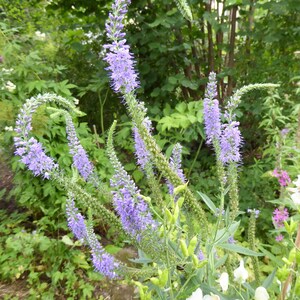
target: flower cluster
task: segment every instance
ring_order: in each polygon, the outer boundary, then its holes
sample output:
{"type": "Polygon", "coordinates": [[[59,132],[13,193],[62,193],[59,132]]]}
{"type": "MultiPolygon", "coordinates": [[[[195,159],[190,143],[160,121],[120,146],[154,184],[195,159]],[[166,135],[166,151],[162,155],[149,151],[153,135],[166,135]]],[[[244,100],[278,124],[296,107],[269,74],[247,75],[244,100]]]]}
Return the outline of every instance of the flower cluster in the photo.
{"type": "Polygon", "coordinates": [[[86,153],[77,137],[74,125],[70,115],[66,114],[65,119],[66,117],[66,126],[67,138],[69,143],[68,144],[70,148],[70,154],[72,155],[73,159],[73,164],[77,169],[82,177],[86,180],[90,177],[93,172],[93,166],[91,162],[90,162],[86,153]]]}
{"type": "Polygon", "coordinates": [[[237,97],[231,97],[227,105],[227,109],[224,114],[224,118],[227,123],[221,124],[221,116],[218,99],[216,99],[217,91],[216,74],[212,71],[209,75],[209,80],[204,100],[204,120],[206,136],[206,140],[208,144],[212,144],[217,143],[220,147],[220,153],[217,153],[222,164],[226,165],[232,162],[239,162],[241,158],[239,150],[242,140],[239,128],[239,122],[234,121],[235,116],[232,111],[237,105],[239,98],[237,97]]]}
{"type": "Polygon", "coordinates": [[[73,198],[72,196],[67,199],[66,206],[66,210],[68,226],[78,240],[84,240],[86,237],[86,227],[84,218],[78,211],[77,207],[75,207],[75,203],[73,198]]]}
{"type": "Polygon", "coordinates": [[[254,213],[256,219],[257,217],[258,219],[260,212],[260,210],[254,209],[247,209],[247,212],[251,214],[252,213],[254,213]]]}
{"type": "Polygon", "coordinates": [[[241,158],[239,150],[241,142],[242,141],[240,131],[238,127],[239,123],[239,122],[232,121],[232,122],[228,124],[224,124],[222,130],[222,134],[220,143],[221,149],[220,159],[224,165],[229,163],[232,162],[239,162],[241,158]]]}
{"type": "Polygon", "coordinates": [[[287,171],[275,169],[272,174],[277,178],[278,178],[278,183],[279,181],[280,186],[284,187],[288,185],[291,181],[291,180],[287,172],[287,171]]]}
{"type": "Polygon", "coordinates": [[[170,158],[170,164],[172,168],[178,175],[181,179],[183,183],[187,181],[186,180],[185,176],[181,167],[181,160],[182,146],[178,143],[176,144],[175,144],[173,149],[172,154],[170,158]]]}
{"type": "MultiPolygon", "coordinates": [[[[182,181],[184,184],[186,181],[186,180],[185,176],[181,167],[181,160],[182,146],[178,143],[174,145],[170,159],[170,165],[174,172],[176,172],[179,177],[182,181]]],[[[170,195],[173,195],[174,193],[174,187],[168,180],[167,183],[169,190],[170,195]]]]}
{"type": "Polygon", "coordinates": [[[273,222],[275,227],[277,228],[284,227],[284,221],[286,221],[289,217],[289,213],[287,209],[287,208],[282,209],[276,208],[273,213],[273,222]]]}
{"type": "Polygon", "coordinates": [[[86,234],[87,234],[86,238],[89,245],[91,249],[92,257],[92,261],[95,267],[96,271],[112,279],[119,277],[116,273],[117,270],[120,266],[120,264],[116,261],[114,257],[106,252],[105,251],[99,242],[95,234],[91,225],[86,226],[86,234]]]}
{"type": "Polygon", "coordinates": [[[123,22],[125,16],[127,12],[127,7],[131,0],[115,0],[112,6],[112,11],[109,16],[106,26],[107,37],[113,42],[104,46],[108,51],[105,57],[105,61],[110,65],[107,68],[110,72],[112,83],[113,88],[116,92],[129,93],[138,87],[139,85],[137,78],[138,77],[134,69],[135,62],[132,55],[129,50],[129,46],[126,43],[126,39],[124,39],[125,33],[122,31],[124,27],[123,22]]]}
{"type": "Polygon", "coordinates": [[[221,133],[221,115],[219,107],[219,103],[217,99],[216,100],[217,94],[217,90],[216,75],[213,71],[209,75],[209,81],[207,85],[207,88],[203,104],[204,106],[204,119],[206,138],[207,144],[212,144],[215,139],[219,140],[221,133]]]}
{"type": "Polygon", "coordinates": [[[77,239],[82,240],[91,248],[92,257],[92,261],[95,267],[96,271],[111,279],[119,277],[116,272],[120,265],[114,258],[113,256],[105,252],[105,251],[99,242],[95,234],[91,225],[86,225],[84,218],[78,211],[75,205],[74,200],[74,196],[70,191],[67,201],[66,206],[66,210],[68,225],[71,230],[77,239]]]}
{"type": "MultiPolygon", "coordinates": [[[[145,170],[147,164],[150,162],[151,156],[149,152],[146,147],[145,143],[141,137],[139,132],[136,126],[134,126],[133,131],[134,140],[135,144],[135,155],[136,153],[137,162],[143,171],[144,170],[145,170]]],[[[151,122],[149,118],[145,118],[143,123],[150,134],[152,127],[152,126],[151,122]]]]}
{"type": "Polygon", "coordinates": [[[140,240],[143,232],[148,229],[154,229],[157,225],[153,219],[149,210],[148,204],[145,201],[141,195],[140,191],[135,184],[118,159],[115,152],[112,141],[112,134],[115,127],[115,122],[110,131],[108,139],[108,154],[115,172],[111,180],[111,185],[114,189],[113,194],[113,202],[116,210],[121,219],[124,230],[130,235],[139,240],[140,240]]]}
{"type": "Polygon", "coordinates": [[[35,176],[41,175],[45,178],[49,179],[53,170],[57,168],[57,164],[55,164],[52,158],[48,157],[45,153],[43,149],[42,144],[32,137],[30,139],[29,134],[32,128],[31,121],[32,123],[32,116],[35,111],[40,104],[35,98],[32,98],[27,100],[17,117],[16,125],[15,129],[16,135],[14,138],[14,144],[16,149],[15,154],[21,157],[21,161],[32,171],[35,176]]]}

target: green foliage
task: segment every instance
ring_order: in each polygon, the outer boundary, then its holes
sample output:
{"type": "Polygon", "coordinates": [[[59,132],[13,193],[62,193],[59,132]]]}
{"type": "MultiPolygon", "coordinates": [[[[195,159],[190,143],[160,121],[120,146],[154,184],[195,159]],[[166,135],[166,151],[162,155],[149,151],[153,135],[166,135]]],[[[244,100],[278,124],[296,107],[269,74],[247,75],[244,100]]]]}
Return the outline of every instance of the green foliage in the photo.
{"type": "Polygon", "coordinates": [[[26,280],[28,289],[27,295],[27,299],[55,299],[63,295],[69,297],[69,299],[92,299],[96,283],[101,277],[91,273],[92,270],[88,262],[88,254],[83,252],[80,242],[74,242],[67,236],[58,239],[53,237],[49,237],[45,235],[40,227],[37,231],[30,221],[29,223],[28,214],[24,214],[14,213],[8,216],[2,209],[0,212],[1,221],[0,232],[0,256],[1,264],[0,279],[4,282],[15,282],[18,280],[26,280]]]}

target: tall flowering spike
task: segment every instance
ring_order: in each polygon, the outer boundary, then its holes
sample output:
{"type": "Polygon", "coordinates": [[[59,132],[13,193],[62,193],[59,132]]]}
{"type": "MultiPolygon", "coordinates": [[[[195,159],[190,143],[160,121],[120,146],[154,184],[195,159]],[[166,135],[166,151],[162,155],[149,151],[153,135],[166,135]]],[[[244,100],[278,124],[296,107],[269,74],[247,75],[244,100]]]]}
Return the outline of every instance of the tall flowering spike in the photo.
{"type": "Polygon", "coordinates": [[[178,142],[174,147],[172,153],[172,155],[170,159],[170,164],[174,171],[175,171],[184,183],[186,180],[185,176],[182,169],[181,162],[182,147],[178,142]]]}
{"type": "Polygon", "coordinates": [[[70,154],[72,155],[73,159],[73,164],[77,169],[82,177],[86,180],[90,179],[89,178],[93,173],[94,169],[92,164],[89,160],[87,154],[80,143],[79,139],[77,137],[74,125],[70,115],[66,113],[65,116],[66,122],[66,126],[67,138],[69,142],[68,144],[70,148],[70,154]]]}
{"type": "Polygon", "coordinates": [[[66,206],[66,210],[68,226],[78,240],[82,240],[86,241],[86,237],[87,231],[84,218],[78,211],[78,208],[75,207],[74,197],[73,193],[69,192],[69,198],[67,199],[66,206]]]}
{"type": "Polygon", "coordinates": [[[143,231],[156,228],[156,223],[150,214],[148,205],[140,195],[140,191],[136,186],[134,182],[125,170],[117,157],[113,146],[112,137],[116,123],[114,123],[111,128],[108,137],[107,148],[109,157],[114,169],[115,173],[111,180],[111,186],[116,189],[113,192],[113,201],[115,208],[121,219],[125,231],[139,240],[142,236],[143,231]]]}
{"type": "MultiPolygon", "coordinates": [[[[170,158],[170,165],[174,172],[176,172],[184,184],[186,181],[186,179],[181,166],[181,159],[182,147],[178,142],[176,145],[175,143],[173,150],[172,149],[172,154],[170,158]]],[[[172,196],[174,192],[174,187],[168,180],[167,184],[169,189],[169,192],[172,196]]]]}
{"type": "MultiPolygon", "coordinates": [[[[147,149],[145,144],[136,126],[134,126],[133,131],[134,140],[135,144],[135,153],[137,158],[137,162],[144,171],[145,169],[147,164],[150,163],[151,156],[148,150],[147,149]]],[[[151,120],[150,122],[149,118],[145,118],[143,123],[147,129],[150,134],[151,131],[151,120]]]]}
{"type": "Polygon", "coordinates": [[[113,88],[117,92],[126,93],[130,93],[139,86],[137,75],[134,69],[135,63],[133,56],[130,52],[129,47],[126,43],[126,39],[124,39],[125,33],[122,31],[124,27],[123,23],[125,16],[127,12],[127,7],[129,3],[130,5],[130,0],[115,0],[112,6],[112,10],[109,16],[106,26],[107,37],[111,40],[111,43],[104,46],[108,51],[105,57],[105,60],[109,65],[107,69],[108,71],[109,69],[113,88]]]}
{"type": "Polygon", "coordinates": [[[106,252],[101,245],[98,240],[91,225],[86,226],[86,233],[87,242],[89,245],[91,249],[92,257],[92,261],[94,265],[96,271],[105,276],[111,279],[114,279],[118,277],[117,272],[118,268],[120,267],[120,263],[118,263],[114,257],[106,252]]]}
{"type": "Polygon", "coordinates": [[[31,121],[32,123],[32,116],[33,114],[41,103],[36,98],[32,98],[27,100],[17,117],[15,132],[16,132],[16,136],[14,138],[14,144],[16,149],[15,154],[21,157],[21,160],[36,177],[40,175],[48,179],[51,177],[51,172],[58,167],[54,162],[54,160],[46,155],[43,149],[42,144],[32,137],[30,139],[29,134],[32,128],[31,121]]]}
{"type": "Polygon", "coordinates": [[[217,93],[216,73],[212,72],[209,75],[209,81],[207,85],[207,88],[203,104],[204,106],[204,120],[206,136],[207,140],[207,144],[212,144],[214,140],[219,140],[221,133],[221,116],[218,99],[216,99],[217,93]]]}
{"type": "Polygon", "coordinates": [[[66,210],[68,225],[71,230],[77,239],[82,240],[90,247],[92,255],[92,261],[95,267],[96,271],[107,277],[112,279],[117,277],[116,271],[119,267],[119,263],[114,259],[114,257],[107,253],[105,251],[99,242],[92,228],[91,224],[87,225],[86,224],[83,216],[79,213],[77,208],[75,207],[74,196],[72,192],[69,192],[69,197],[66,204],[66,210]]]}
{"type": "Polygon", "coordinates": [[[228,164],[232,162],[239,162],[241,158],[239,150],[240,148],[241,142],[242,140],[240,131],[238,127],[239,123],[239,122],[232,121],[231,123],[222,125],[223,129],[221,138],[220,143],[221,152],[220,155],[220,160],[221,160],[223,164],[228,164]]]}

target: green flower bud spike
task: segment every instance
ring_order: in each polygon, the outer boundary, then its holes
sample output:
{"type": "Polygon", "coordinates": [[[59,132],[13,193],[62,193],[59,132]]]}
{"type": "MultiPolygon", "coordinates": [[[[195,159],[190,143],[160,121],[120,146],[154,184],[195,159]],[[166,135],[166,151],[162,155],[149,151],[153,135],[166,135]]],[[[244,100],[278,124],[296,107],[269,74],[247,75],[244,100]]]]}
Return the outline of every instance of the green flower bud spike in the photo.
{"type": "MultiPolygon", "coordinates": [[[[257,213],[255,209],[254,208],[251,212],[249,223],[248,234],[248,241],[250,245],[250,249],[254,251],[256,250],[255,241],[256,221],[257,213]]],[[[253,256],[251,256],[251,258],[253,266],[255,278],[256,283],[259,285],[260,279],[259,269],[259,265],[258,258],[253,256]]]]}

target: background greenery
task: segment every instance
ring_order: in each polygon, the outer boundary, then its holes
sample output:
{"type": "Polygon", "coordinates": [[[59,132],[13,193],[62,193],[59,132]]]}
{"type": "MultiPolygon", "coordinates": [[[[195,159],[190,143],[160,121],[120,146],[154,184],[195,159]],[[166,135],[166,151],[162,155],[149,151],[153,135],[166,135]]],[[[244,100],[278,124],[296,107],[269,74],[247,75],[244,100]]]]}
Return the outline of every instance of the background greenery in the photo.
{"type": "MultiPolygon", "coordinates": [[[[299,163],[288,158],[297,126],[299,103],[297,99],[299,74],[300,7],[297,0],[248,0],[190,1],[194,22],[185,19],[179,12],[175,2],[167,0],[140,0],[132,2],[128,12],[127,37],[137,62],[136,67],[140,75],[139,99],[145,102],[154,125],[154,133],[161,147],[169,154],[177,141],[183,145],[183,164],[185,173],[195,189],[207,194],[212,198],[217,182],[213,153],[204,143],[202,101],[209,71],[214,70],[218,73],[219,87],[218,95],[222,105],[233,90],[246,84],[269,82],[282,84],[277,94],[268,95],[264,92],[254,92],[244,97],[237,113],[244,139],[243,148],[243,162],[240,167],[241,210],[255,207],[262,210],[262,217],[258,221],[258,236],[263,242],[271,238],[265,231],[272,228],[271,220],[273,205],[266,201],[275,199],[279,192],[278,181],[269,174],[279,164],[295,178],[299,163]],[[283,155],[278,163],[278,144],[282,128],[291,129],[280,151],[283,155]]],[[[19,109],[26,98],[41,92],[54,92],[67,97],[73,96],[79,100],[79,107],[87,115],[78,122],[78,133],[85,148],[91,156],[104,182],[109,180],[111,172],[104,148],[107,129],[115,118],[120,119],[116,141],[125,167],[143,188],[142,173],[135,167],[131,134],[131,125],[118,96],[112,92],[103,60],[105,42],[104,26],[112,1],[55,0],[51,1],[25,0],[0,0],[0,140],[1,146],[0,221],[0,292],[8,299],[15,295],[9,288],[11,284],[23,283],[21,289],[29,300],[39,297],[43,299],[89,299],[106,293],[99,287],[99,276],[94,273],[89,263],[89,255],[73,242],[66,225],[64,210],[65,193],[50,183],[34,177],[20,166],[13,154],[12,138],[13,134],[8,127],[13,126],[19,109]],[[8,80],[16,86],[15,91],[9,91],[6,87],[8,80]]],[[[43,106],[34,117],[34,132],[52,156],[57,158],[60,164],[68,168],[71,164],[63,121],[50,119],[43,106]]],[[[119,246],[109,228],[102,228],[100,223],[97,228],[99,234],[107,238],[108,245],[114,240],[119,246]]],[[[113,247],[109,247],[111,253],[117,250],[113,247]]],[[[275,254],[280,255],[280,249],[275,250],[275,254]]]]}

